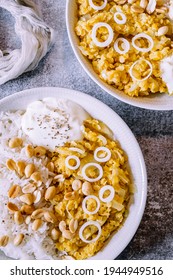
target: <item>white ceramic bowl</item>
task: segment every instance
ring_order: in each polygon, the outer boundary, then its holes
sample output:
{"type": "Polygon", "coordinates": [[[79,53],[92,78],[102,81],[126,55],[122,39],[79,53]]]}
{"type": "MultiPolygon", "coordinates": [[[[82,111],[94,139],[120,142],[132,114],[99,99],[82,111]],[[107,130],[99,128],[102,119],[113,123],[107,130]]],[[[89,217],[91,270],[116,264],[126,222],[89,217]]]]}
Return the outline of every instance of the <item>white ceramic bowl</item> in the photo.
{"type": "Polygon", "coordinates": [[[97,84],[104,90],[108,93],[120,100],[124,102],[138,107],[155,110],[173,110],[173,96],[170,96],[166,94],[152,94],[151,96],[147,97],[139,97],[137,98],[128,96],[122,92],[121,92],[112,86],[109,85],[100,79],[93,69],[92,65],[86,57],[84,57],[78,47],[79,43],[79,40],[75,33],[74,28],[76,24],[77,20],[77,7],[76,0],[67,0],[66,9],[66,24],[70,43],[77,58],[83,68],[93,81],[97,84]]]}
{"type": "MultiPolygon", "coordinates": [[[[122,228],[116,233],[112,237],[103,249],[93,257],[90,259],[114,259],[120,254],[130,241],[134,235],[140,223],[145,207],[147,192],[147,179],[145,163],[139,146],[132,132],[125,123],[114,111],[104,104],[96,99],[83,93],[71,90],[59,88],[35,88],[14,94],[1,100],[0,101],[0,111],[14,110],[21,109],[25,109],[30,102],[48,97],[64,98],[69,99],[79,104],[93,117],[102,121],[110,127],[121,146],[128,156],[130,166],[136,188],[136,191],[134,195],[134,203],[130,207],[130,212],[122,228]]],[[[0,253],[0,259],[4,259],[4,255],[0,253]]]]}

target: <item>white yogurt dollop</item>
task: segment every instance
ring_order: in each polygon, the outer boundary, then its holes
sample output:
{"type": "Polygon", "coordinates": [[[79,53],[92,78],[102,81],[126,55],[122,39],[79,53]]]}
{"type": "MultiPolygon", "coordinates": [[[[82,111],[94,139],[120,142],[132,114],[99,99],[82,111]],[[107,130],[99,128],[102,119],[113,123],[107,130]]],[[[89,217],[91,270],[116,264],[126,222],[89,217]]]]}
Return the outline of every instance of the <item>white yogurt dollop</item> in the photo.
{"type": "Polygon", "coordinates": [[[22,128],[24,132],[29,138],[33,144],[33,145],[42,146],[49,149],[53,151],[55,147],[64,145],[64,143],[74,140],[82,140],[82,134],[81,127],[84,120],[90,118],[90,115],[79,105],[70,100],[62,99],[50,98],[46,98],[41,101],[36,101],[28,105],[27,109],[22,119],[22,128]]]}
{"type": "Polygon", "coordinates": [[[168,57],[167,57],[162,60],[160,64],[161,74],[161,76],[163,80],[166,84],[168,88],[169,94],[173,94],[173,55],[168,57]]]}

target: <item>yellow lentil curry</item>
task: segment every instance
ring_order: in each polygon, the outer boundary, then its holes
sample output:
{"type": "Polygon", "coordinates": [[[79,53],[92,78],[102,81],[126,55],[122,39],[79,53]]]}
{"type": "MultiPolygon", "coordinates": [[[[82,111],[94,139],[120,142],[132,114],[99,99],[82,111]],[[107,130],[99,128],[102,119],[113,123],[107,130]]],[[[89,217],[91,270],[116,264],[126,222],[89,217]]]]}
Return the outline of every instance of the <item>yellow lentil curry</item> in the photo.
{"type": "Polygon", "coordinates": [[[169,92],[167,86],[163,80],[160,67],[160,61],[173,54],[173,41],[171,41],[172,31],[172,24],[168,16],[168,8],[164,5],[165,1],[145,0],[111,0],[105,1],[91,0],[77,0],[78,8],[78,21],[75,28],[75,32],[79,38],[79,47],[83,55],[87,57],[91,62],[94,69],[101,79],[110,85],[130,96],[145,96],[151,93],[159,93],[169,92]],[[112,40],[104,47],[98,45],[108,40],[108,28],[112,33],[112,40]],[[98,7],[103,5],[103,8],[99,10],[93,8],[91,4],[98,7]],[[96,44],[92,34],[96,25],[95,36],[96,44]],[[134,36],[137,35],[135,43],[136,47],[132,44],[134,36]],[[106,3],[105,8],[103,3],[106,3]],[[123,52],[124,49],[128,50],[123,52]]]}
{"type": "Polygon", "coordinates": [[[51,160],[55,163],[55,173],[61,174],[59,178],[58,193],[51,201],[59,221],[59,237],[56,243],[56,248],[61,251],[65,252],[74,259],[86,259],[96,254],[103,246],[112,233],[120,229],[128,213],[128,206],[130,197],[133,191],[131,179],[128,166],[128,161],[127,157],[117,142],[108,137],[106,133],[103,133],[103,124],[96,120],[92,119],[84,121],[83,130],[84,137],[82,141],[74,141],[66,144],[62,147],[58,147],[51,160]],[[84,168],[88,163],[91,164],[84,173],[84,168]],[[106,186],[105,191],[99,192],[106,186]],[[98,150],[97,156],[94,152],[98,150]],[[67,165],[67,158],[69,160],[67,165]],[[80,230],[84,227],[82,232],[80,230]]]}

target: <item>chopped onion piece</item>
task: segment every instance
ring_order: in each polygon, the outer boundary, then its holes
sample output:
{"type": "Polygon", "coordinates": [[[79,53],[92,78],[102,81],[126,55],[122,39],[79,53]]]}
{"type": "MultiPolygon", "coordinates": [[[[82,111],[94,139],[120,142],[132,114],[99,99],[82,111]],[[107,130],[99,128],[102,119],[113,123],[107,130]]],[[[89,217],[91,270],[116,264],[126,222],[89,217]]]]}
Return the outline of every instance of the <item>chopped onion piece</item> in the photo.
{"type": "Polygon", "coordinates": [[[99,138],[102,142],[104,146],[105,145],[107,144],[107,140],[104,136],[100,134],[98,137],[98,140],[99,138]]]}
{"type": "Polygon", "coordinates": [[[93,2],[93,0],[89,0],[89,5],[95,10],[101,10],[105,8],[107,4],[107,0],[104,0],[104,3],[100,6],[95,5],[93,2]]]}
{"type": "Polygon", "coordinates": [[[153,69],[152,64],[147,60],[142,58],[133,63],[131,67],[130,68],[129,73],[133,80],[139,81],[143,81],[147,79],[151,76],[153,69]],[[142,60],[146,62],[149,66],[150,67],[150,71],[148,75],[145,77],[141,79],[136,79],[138,78],[134,77],[133,73],[133,69],[136,64],[140,61],[142,61],[142,60]]]}
{"type": "Polygon", "coordinates": [[[114,35],[113,30],[109,24],[102,22],[98,22],[100,23],[96,23],[93,28],[92,31],[92,39],[95,45],[99,47],[105,47],[109,46],[109,45],[113,40],[114,35]],[[109,34],[107,40],[103,42],[98,41],[97,36],[96,38],[96,34],[98,29],[99,28],[101,27],[106,27],[108,31],[109,34]]]}
{"type": "Polygon", "coordinates": [[[80,160],[77,156],[73,155],[72,156],[68,156],[65,160],[65,163],[66,167],[72,170],[75,170],[79,168],[80,164],[80,160]],[[76,165],[74,166],[70,165],[69,162],[72,158],[73,159],[76,161],[76,165]]]}
{"type": "Polygon", "coordinates": [[[86,152],[81,149],[74,147],[70,147],[69,150],[80,153],[80,154],[84,154],[86,152]]]}
{"type": "Polygon", "coordinates": [[[84,223],[81,227],[79,231],[79,236],[82,241],[86,243],[90,243],[94,242],[98,240],[101,234],[101,228],[100,224],[96,221],[89,221],[85,223],[84,223]],[[83,233],[84,229],[88,226],[90,226],[93,225],[98,228],[98,232],[97,236],[93,239],[92,240],[88,240],[84,238],[83,233]]]}
{"type": "Polygon", "coordinates": [[[83,210],[86,214],[92,215],[97,213],[100,207],[100,202],[98,198],[94,195],[90,195],[86,196],[82,202],[82,206],[83,210]],[[91,211],[88,210],[86,206],[86,201],[89,199],[93,199],[97,202],[97,206],[95,210],[91,212],[91,211]]]}
{"type": "Polygon", "coordinates": [[[151,51],[154,45],[153,39],[148,35],[144,33],[140,33],[136,35],[132,38],[132,43],[133,47],[139,51],[146,53],[147,52],[151,51]],[[140,38],[144,38],[148,40],[149,42],[150,43],[148,48],[142,48],[138,47],[135,43],[136,40],[140,38]]]}
{"type": "Polygon", "coordinates": [[[125,24],[127,20],[127,19],[124,13],[120,12],[116,12],[114,15],[114,19],[116,23],[121,24],[125,24]],[[123,19],[119,19],[118,17],[119,16],[123,19]]]}
{"type": "Polygon", "coordinates": [[[99,196],[100,200],[106,203],[108,203],[112,201],[114,197],[115,193],[115,191],[113,187],[109,185],[105,185],[105,186],[101,188],[99,192],[99,196]],[[109,197],[108,195],[105,199],[103,196],[105,192],[105,191],[109,190],[110,192],[109,197]]]}
{"type": "Polygon", "coordinates": [[[130,48],[130,43],[125,38],[121,37],[119,38],[115,41],[114,46],[115,51],[116,51],[121,54],[124,54],[128,52],[130,48]],[[124,44],[122,44],[123,46],[123,50],[120,49],[118,45],[120,41],[121,42],[124,44]]]}
{"type": "Polygon", "coordinates": [[[99,180],[103,177],[103,170],[100,164],[94,163],[87,163],[87,164],[83,166],[82,170],[82,174],[83,178],[89,182],[95,182],[99,180]],[[99,171],[100,175],[99,173],[98,177],[94,178],[91,178],[86,175],[86,170],[88,167],[92,167],[90,166],[95,166],[99,171]]]}
{"type": "Polygon", "coordinates": [[[106,162],[110,160],[111,156],[111,152],[108,148],[101,146],[103,147],[98,147],[94,152],[94,159],[99,162],[106,162]],[[97,156],[98,152],[100,152],[101,151],[108,153],[106,154],[108,155],[103,158],[101,158],[97,156]]]}
{"type": "Polygon", "coordinates": [[[117,209],[115,210],[121,211],[124,207],[124,205],[123,204],[116,202],[118,201],[113,201],[112,206],[112,208],[117,209]]]}

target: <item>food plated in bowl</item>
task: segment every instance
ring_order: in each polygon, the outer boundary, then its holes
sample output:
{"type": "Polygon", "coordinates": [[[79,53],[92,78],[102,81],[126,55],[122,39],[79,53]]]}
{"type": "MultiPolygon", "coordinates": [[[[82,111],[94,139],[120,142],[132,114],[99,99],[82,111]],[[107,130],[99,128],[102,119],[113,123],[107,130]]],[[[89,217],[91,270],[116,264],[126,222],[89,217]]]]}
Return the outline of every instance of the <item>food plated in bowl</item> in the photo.
{"type": "Polygon", "coordinates": [[[133,1],[133,3],[125,1],[88,1],[73,0],[67,2],[67,12],[66,16],[67,26],[70,41],[78,60],[93,80],[106,91],[121,100],[133,105],[149,109],[164,110],[169,110],[173,108],[172,93],[172,53],[172,21],[168,15],[169,3],[165,4],[154,0],[148,1],[133,1]],[[140,7],[145,5],[145,8],[140,7]]]}
{"type": "Polygon", "coordinates": [[[127,245],[135,233],[142,217],[145,205],[146,195],[146,173],[144,161],[139,147],[132,133],[122,120],[109,108],[95,99],[78,92],[55,88],[39,88],[25,91],[6,98],[0,102],[1,120],[1,156],[0,169],[1,193],[0,240],[1,248],[8,257],[22,259],[58,259],[63,258],[86,259],[90,258],[99,259],[114,259],[127,245]]]}

